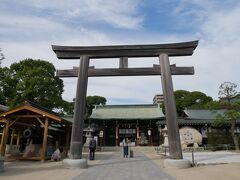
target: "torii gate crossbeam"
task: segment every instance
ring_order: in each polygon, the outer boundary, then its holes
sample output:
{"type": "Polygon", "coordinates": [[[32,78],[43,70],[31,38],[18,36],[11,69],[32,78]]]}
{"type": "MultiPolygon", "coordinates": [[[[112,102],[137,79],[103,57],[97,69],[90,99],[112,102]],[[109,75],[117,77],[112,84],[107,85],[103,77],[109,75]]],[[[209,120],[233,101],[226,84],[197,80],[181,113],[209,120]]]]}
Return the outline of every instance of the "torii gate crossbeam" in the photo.
{"type": "MultiPolygon", "coordinates": [[[[161,75],[161,69],[160,67],[148,68],[150,67],[142,68],[112,68],[96,69],[93,67],[88,69],[88,77],[96,77],[115,76],[146,76],[161,75]]],[[[170,67],[171,73],[171,75],[193,75],[194,73],[194,68],[192,67],[170,67]]],[[[78,75],[79,69],[73,68],[74,69],[57,70],[57,71],[56,75],[59,77],[78,77],[78,75]]]]}

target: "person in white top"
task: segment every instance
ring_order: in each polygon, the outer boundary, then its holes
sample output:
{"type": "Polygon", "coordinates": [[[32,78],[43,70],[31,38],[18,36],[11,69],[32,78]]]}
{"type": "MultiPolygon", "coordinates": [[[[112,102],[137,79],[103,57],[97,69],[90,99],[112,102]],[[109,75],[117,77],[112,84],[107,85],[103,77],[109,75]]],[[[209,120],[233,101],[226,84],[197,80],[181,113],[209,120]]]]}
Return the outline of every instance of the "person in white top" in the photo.
{"type": "Polygon", "coordinates": [[[126,157],[127,159],[128,155],[128,142],[127,138],[124,138],[123,141],[123,153],[124,159],[126,157]]]}

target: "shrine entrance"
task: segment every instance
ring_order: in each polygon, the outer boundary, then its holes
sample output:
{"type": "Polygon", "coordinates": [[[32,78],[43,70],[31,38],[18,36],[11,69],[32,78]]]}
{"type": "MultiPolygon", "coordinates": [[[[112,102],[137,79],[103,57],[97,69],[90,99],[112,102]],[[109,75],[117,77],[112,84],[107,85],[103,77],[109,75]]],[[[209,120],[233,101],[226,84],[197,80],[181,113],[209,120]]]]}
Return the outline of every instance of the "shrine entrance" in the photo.
{"type": "Polygon", "coordinates": [[[80,63],[79,68],[75,68],[68,70],[57,70],[57,76],[62,77],[78,77],[75,105],[74,114],[74,120],[72,128],[72,132],[70,150],[70,159],[82,159],[82,148],[83,142],[82,142],[86,96],[87,91],[88,77],[115,76],[134,76],[161,75],[162,87],[164,99],[168,133],[169,147],[170,158],[175,159],[181,159],[183,158],[181,149],[180,138],[177,120],[175,101],[173,92],[172,75],[194,75],[194,67],[178,67],[175,65],[170,65],[169,57],[180,56],[187,56],[192,55],[199,42],[197,41],[191,41],[193,42],[188,42],[168,44],[135,45],[107,46],[59,46],[53,45],[52,48],[59,59],[80,59],[80,63]],[[128,58],[137,58],[139,57],[159,57],[159,65],[155,65],[151,68],[128,68],[128,58]],[[89,59],[100,59],[102,58],[119,58],[119,68],[112,68],[96,69],[93,67],[89,67],[89,59]]]}
{"type": "MultiPolygon", "coordinates": [[[[118,128],[119,128],[118,131],[118,138],[119,142],[121,142],[122,142],[124,138],[127,138],[130,142],[135,144],[136,143],[137,135],[137,129],[135,124],[120,124],[118,128]]],[[[119,143],[117,143],[119,144],[121,143],[119,143]]]]}

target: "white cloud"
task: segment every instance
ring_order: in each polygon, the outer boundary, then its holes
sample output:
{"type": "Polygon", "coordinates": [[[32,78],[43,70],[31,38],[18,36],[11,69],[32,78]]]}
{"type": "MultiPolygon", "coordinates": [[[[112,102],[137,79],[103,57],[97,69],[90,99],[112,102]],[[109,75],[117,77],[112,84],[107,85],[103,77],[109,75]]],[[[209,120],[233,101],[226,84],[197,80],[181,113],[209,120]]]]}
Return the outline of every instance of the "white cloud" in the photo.
{"type": "Polygon", "coordinates": [[[194,66],[195,70],[195,76],[173,76],[174,89],[186,89],[192,91],[196,90],[204,92],[217,99],[218,89],[221,83],[225,81],[231,81],[237,84],[240,88],[239,77],[238,73],[240,65],[239,59],[240,55],[239,49],[240,45],[240,23],[239,19],[240,15],[240,2],[235,0],[229,1],[227,3],[221,4],[217,1],[207,1],[197,0],[191,1],[181,0],[180,6],[176,7],[174,14],[179,21],[179,25],[182,27],[186,26],[186,22],[189,26],[189,23],[196,28],[196,33],[192,35],[188,33],[189,37],[183,37],[172,34],[172,39],[176,42],[187,40],[194,40],[195,38],[200,39],[199,44],[192,57],[182,57],[170,58],[171,63],[175,63],[179,66],[194,66]]]}
{"type": "Polygon", "coordinates": [[[7,42],[12,41],[16,42],[22,40],[20,41],[28,42],[39,41],[52,40],[57,36],[61,34],[70,32],[72,31],[62,24],[49,20],[45,18],[38,17],[32,16],[20,16],[12,14],[6,14],[2,13],[0,17],[0,28],[1,26],[0,32],[3,36],[1,38],[3,42],[5,38],[7,42]]]}
{"type": "Polygon", "coordinates": [[[74,45],[78,44],[85,45],[107,43],[109,38],[103,33],[93,30],[88,29],[84,27],[77,27],[73,28],[63,23],[55,22],[47,18],[32,16],[22,16],[16,15],[2,14],[0,17],[0,35],[3,34],[0,37],[2,40],[2,42],[9,42],[11,41],[15,43],[20,41],[26,43],[26,42],[30,43],[43,42],[54,44],[52,43],[59,44],[67,43],[70,45],[74,45]]]}
{"type": "Polygon", "coordinates": [[[215,43],[213,44],[222,45],[228,43],[232,46],[236,46],[236,44],[234,44],[239,42],[240,38],[237,34],[240,34],[240,23],[239,19],[240,15],[240,3],[239,3],[230,11],[222,11],[210,14],[210,15],[207,22],[203,23],[202,29],[203,33],[203,34],[210,43],[215,43]]]}
{"type": "Polygon", "coordinates": [[[75,19],[78,24],[85,21],[92,22],[100,21],[105,22],[115,27],[121,28],[132,29],[138,28],[142,25],[143,18],[140,14],[138,9],[141,4],[141,0],[104,0],[106,1],[98,0],[72,0],[68,1],[50,0],[52,1],[44,0],[27,0],[23,2],[16,1],[16,3],[32,7],[37,10],[41,11],[42,10],[46,11],[49,15],[57,17],[56,21],[67,20],[71,20],[75,19]]]}

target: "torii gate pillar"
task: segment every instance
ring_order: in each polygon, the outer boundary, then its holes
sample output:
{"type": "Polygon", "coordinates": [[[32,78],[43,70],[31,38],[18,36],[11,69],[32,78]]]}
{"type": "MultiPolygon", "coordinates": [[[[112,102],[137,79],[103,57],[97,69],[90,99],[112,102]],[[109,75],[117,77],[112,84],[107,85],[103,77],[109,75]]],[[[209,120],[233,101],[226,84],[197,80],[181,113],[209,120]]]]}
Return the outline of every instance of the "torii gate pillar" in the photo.
{"type": "Polygon", "coordinates": [[[179,129],[178,127],[176,109],[173,87],[171,72],[170,68],[169,59],[167,54],[160,54],[159,58],[161,70],[161,76],[163,93],[166,117],[166,121],[168,133],[169,150],[170,156],[173,159],[182,159],[182,151],[180,141],[179,129]]]}
{"type": "Polygon", "coordinates": [[[87,168],[88,166],[87,160],[82,158],[83,137],[84,117],[86,101],[87,88],[88,80],[89,56],[81,56],[80,59],[79,71],[78,76],[76,95],[74,109],[74,115],[72,128],[71,139],[70,150],[69,159],[64,159],[63,162],[63,166],[67,167],[68,168],[87,168]]]}
{"type": "Polygon", "coordinates": [[[81,56],[80,61],[80,67],[79,65],[80,70],[79,70],[77,86],[75,103],[74,110],[74,117],[73,122],[71,139],[70,152],[70,158],[73,159],[81,159],[82,157],[82,147],[83,143],[82,141],[84,122],[84,117],[86,101],[88,78],[89,58],[86,56],[81,56]]]}

